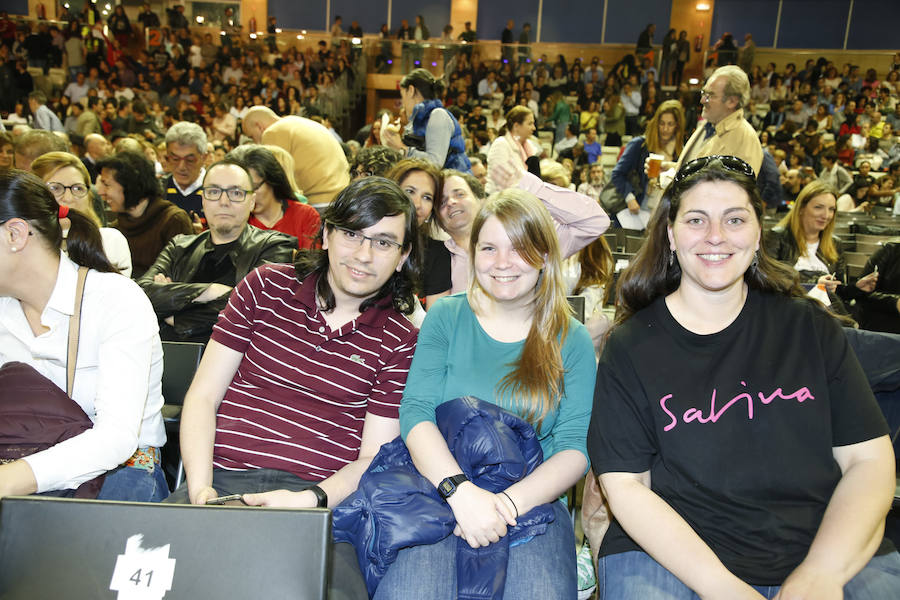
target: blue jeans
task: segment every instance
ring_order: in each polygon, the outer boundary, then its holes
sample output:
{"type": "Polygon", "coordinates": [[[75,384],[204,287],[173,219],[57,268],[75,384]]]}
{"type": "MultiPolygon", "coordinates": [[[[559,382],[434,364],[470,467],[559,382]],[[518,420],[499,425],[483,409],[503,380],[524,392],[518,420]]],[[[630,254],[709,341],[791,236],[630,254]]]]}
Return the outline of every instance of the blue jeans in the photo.
{"type": "MultiPolygon", "coordinates": [[[[554,502],[555,521],[550,525],[545,533],[510,549],[503,598],[515,599],[571,600],[577,597],[577,583],[574,534],[568,512],[562,502],[554,502]]],[[[376,590],[374,600],[421,600],[425,598],[457,598],[456,563],[457,536],[451,535],[438,543],[401,550],[376,590]]]]}
{"type": "MultiPolygon", "coordinates": [[[[675,576],[644,552],[634,551],[600,557],[598,568],[598,588],[600,600],[698,600],[698,596],[675,576]]],[[[873,557],[862,571],[846,584],[843,591],[845,600],[884,600],[897,597],[900,592],[900,556],[896,551],[886,555],[873,557]]],[[[752,586],[766,598],[771,599],[778,593],[780,586],[752,586]]]]}
{"type": "MultiPolygon", "coordinates": [[[[290,491],[302,491],[314,484],[315,482],[304,480],[288,472],[271,469],[233,470],[213,469],[213,487],[220,496],[249,493],[259,493],[282,489],[286,489],[290,491]]],[[[189,503],[188,488],[187,483],[184,483],[173,492],[165,502],[169,503],[189,503]]]]}
{"type": "Polygon", "coordinates": [[[110,500],[140,502],[160,502],[170,494],[162,467],[158,465],[152,471],[137,467],[119,467],[107,473],[105,480],[97,499],[102,500],[110,500]]]}

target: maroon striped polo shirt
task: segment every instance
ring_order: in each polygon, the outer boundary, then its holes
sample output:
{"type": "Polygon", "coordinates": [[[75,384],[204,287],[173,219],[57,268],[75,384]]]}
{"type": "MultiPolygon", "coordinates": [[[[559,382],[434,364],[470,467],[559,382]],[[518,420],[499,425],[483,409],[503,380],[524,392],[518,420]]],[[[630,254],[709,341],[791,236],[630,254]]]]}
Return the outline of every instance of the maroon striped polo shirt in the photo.
{"type": "Polygon", "coordinates": [[[316,305],[314,274],[299,282],[292,265],[266,265],[253,270],[234,290],[212,333],[212,339],[244,355],[217,413],[213,463],[215,467],[233,470],[268,468],[291,472],[304,479],[318,481],[326,478],[358,457],[364,420],[367,413],[396,419],[418,333],[414,326],[385,299],[339,329],[331,330],[316,305]]]}

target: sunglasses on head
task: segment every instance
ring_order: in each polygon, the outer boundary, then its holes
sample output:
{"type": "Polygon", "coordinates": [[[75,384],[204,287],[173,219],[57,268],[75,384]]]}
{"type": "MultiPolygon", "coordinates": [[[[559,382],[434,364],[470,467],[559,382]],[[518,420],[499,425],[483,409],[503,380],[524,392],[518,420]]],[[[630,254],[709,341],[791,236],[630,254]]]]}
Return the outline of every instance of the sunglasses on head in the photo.
{"type": "Polygon", "coordinates": [[[756,179],[756,174],[750,165],[738,157],[726,155],[713,155],[692,160],[682,166],[673,179],[673,185],[696,173],[714,161],[719,161],[724,168],[730,171],[743,174],[753,179],[756,179]]]}

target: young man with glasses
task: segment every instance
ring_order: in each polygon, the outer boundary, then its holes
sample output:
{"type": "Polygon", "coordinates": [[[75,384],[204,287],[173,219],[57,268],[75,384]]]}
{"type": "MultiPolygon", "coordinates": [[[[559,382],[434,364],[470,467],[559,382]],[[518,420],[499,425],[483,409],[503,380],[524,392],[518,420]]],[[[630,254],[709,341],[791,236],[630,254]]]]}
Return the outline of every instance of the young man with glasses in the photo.
{"type": "Polygon", "coordinates": [[[697,127],[685,146],[676,166],[676,173],[681,166],[697,158],[715,155],[735,156],[747,162],[758,176],[763,160],[763,150],[755,131],[744,117],[743,109],[750,101],[750,85],[746,73],[734,64],[717,68],[707,81],[701,93],[702,116],[706,120],[697,127]]]}
{"type": "Polygon", "coordinates": [[[253,269],[263,264],[289,262],[297,245],[295,238],[276,231],[264,231],[247,224],[253,204],[253,194],[250,176],[243,167],[227,159],[213,165],[206,172],[202,190],[203,209],[207,218],[208,230],[199,234],[178,236],[167,244],[154,263],[138,282],[149,297],[160,322],[160,335],[163,340],[207,342],[219,313],[225,306],[232,289],[253,269]]]}
{"type": "MultiPolygon", "coordinates": [[[[334,507],[356,489],[360,477],[381,445],[399,436],[399,405],[418,334],[405,315],[412,312],[416,300],[413,290],[420,264],[419,236],[414,208],[405,193],[393,182],[377,176],[356,180],[337,196],[323,216],[322,249],[303,252],[294,265],[267,265],[254,270],[237,286],[219,320],[187,396],[182,414],[181,445],[187,484],[175,491],[168,501],[202,504],[218,496],[241,494],[247,504],[302,507],[334,507]]],[[[339,587],[346,598],[367,598],[352,546],[334,543],[329,588],[339,587]]]]}
{"type": "Polygon", "coordinates": [[[200,190],[205,174],[204,166],[207,156],[207,136],[198,124],[181,121],[171,126],[165,135],[166,149],[165,163],[170,174],[162,181],[166,199],[188,212],[195,225],[195,234],[203,230],[200,221],[204,216],[202,200],[200,190]]]}

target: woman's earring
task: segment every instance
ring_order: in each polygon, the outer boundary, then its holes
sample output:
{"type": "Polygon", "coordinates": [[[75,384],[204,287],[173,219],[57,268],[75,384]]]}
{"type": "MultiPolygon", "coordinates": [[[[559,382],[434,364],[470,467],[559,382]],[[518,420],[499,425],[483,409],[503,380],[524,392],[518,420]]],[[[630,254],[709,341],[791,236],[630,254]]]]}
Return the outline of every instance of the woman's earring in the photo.
{"type": "Polygon", "coordinates": [[[754,254],[754,256],[750,264],[749,268],[751,271],[755,271],[758,267],[759,263],[759,251],[757,250],[754,254]]]}
{"type": "Polygon", "coordinates": [[[674,266],[675,257],[676,251],[671,249],[669,257],[669,265],[670,267],[674,266]]]}

